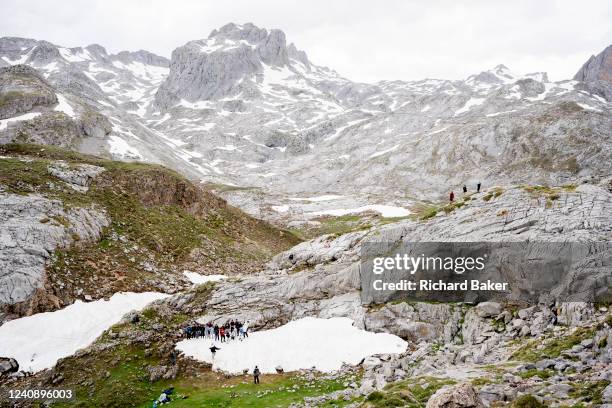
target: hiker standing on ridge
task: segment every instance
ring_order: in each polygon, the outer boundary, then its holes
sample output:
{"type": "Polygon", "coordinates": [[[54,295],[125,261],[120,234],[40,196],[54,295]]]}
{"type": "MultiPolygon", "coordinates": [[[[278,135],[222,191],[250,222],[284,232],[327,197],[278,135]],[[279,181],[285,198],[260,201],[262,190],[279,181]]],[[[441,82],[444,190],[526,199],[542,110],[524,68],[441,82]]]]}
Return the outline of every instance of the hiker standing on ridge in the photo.
{"type": "Polygon", "coordinates": [[[213,346],[208,349],[211,351],[211,352],[213,360],[214,360],[216,352],[217,351],[221,349],[219,348],[214,345],[211,345],[213,346]]]}
{"type": "Polygon", "coordinates": [[[254,384],[259,384],[260,382],[259,378],[260,374],[260,370],[259,370],[258,366],[255,366],[253,373],[254,380],[254,384]]]}
{"type": "Polygon", "coordinates": [[[454,193],[455,192],[451,191],[449,197],[450,202],[453,202],[454,200],[454,193]]]}
{"type": "Polygon", "coordinates": [[[481,184],[479,181],[477,184],[477,192],[479,193],[481,188],[481,184]]]}
{"type": "Polygon", "coordinates": [[[467,187],[464,183],[463,188],[463,192],[464,194],[467,193],[467,187]]]}

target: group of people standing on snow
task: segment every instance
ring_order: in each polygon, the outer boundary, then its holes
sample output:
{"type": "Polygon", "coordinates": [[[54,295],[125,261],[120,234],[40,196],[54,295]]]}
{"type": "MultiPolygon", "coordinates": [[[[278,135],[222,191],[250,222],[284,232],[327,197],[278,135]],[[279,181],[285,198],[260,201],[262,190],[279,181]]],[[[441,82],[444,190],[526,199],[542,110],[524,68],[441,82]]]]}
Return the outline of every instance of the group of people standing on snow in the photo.
{"type": "MultiPolygon", "coordinates": [[[[449,195],[449,201],[452,202],[454,201],[455,196],[454,191],[451,191],[449,195]]],[[[476,188],[476,192],[479,193],[481,189],[481,184],[482,183],[478,182],[476,188]]],[[[466,185],[464,183],[462,190],[463,188],[463,192],[465,195],[468,191],[468,189],[466,185]]]]}
{"type": "Polygon", "coordinates": [[[242,340],[248,337],[249,321],[243,322],[245,323],[235,320],[231,320],[222,325],[214,324],[210,321],[204,325],[198,324],[194,324],[187,326],[183,329],[185,337],[190,338],[208,338],[216,341],[225,342],[237,339],[242,340]]]}

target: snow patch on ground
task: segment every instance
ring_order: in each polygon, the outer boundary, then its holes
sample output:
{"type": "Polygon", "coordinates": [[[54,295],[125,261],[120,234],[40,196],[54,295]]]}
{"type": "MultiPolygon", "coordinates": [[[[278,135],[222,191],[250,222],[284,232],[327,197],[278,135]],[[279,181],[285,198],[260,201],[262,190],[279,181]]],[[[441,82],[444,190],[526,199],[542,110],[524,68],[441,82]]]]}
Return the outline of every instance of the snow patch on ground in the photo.
{"type": "Polygon", "coordinates": [[[510,113],[516,112],[516,109],[513,110],[503,111],[492,113],[485,115],[488,117],[493,117],[510,113]]]}
{"type": "Polygon", "coordinates": [[[53,367],[59,359],[72,355],[78,350],[89,345],[107,329],[118,322],[128,312],[132,310],[140,310],[153,301],[167,297],[166,294],[151,292],[143,293],[116,293],[108,301],[102,300],[86,303],[79,300],[63,309],[57,311],[41,313],[9,321],[0,327],[0,348],[2,356],[15,358],[18,362],[21,370],[36,372],[45,369],[53,367]]]}
{"type": "Polygon", "coordinates": [[[467,101],[463,107],[459,109],[455,112],[454,116],[458,116],[459,115],[470,110],[473,106],[477,106],[482,104],[486,99],[487,98],[480,98],[472,97],[467,101]]]}
{"type": "Polygon", "coordinates": [[[276,329],[250,333],[248,338],[243,341],[216,344],[220,349],[213,360],[209,348],[212,344],[211,340],[202,338],[182,340],[176,347],[190,357],[203,361],[213,363],[213,369],[236,373],[240,373],[245,369],[251,370],[257,365],[263,373],[275,373],[275,367],[280,366],[287,372],[314,367],[321,372],[331,372],[340,369],[343,363],[355,365],[368,356],[381,353],[402,353],[407,349],[407,342],[392,334],[368,332],[354,327],[351,319],[338,317],[329,319],[307,317],[289,323],[276,329]]]}
{"type": "Polygon", "coordinates": [[[433,131],[429,133],[428,134],[428,135],[432,135],[440,133],[446,131],[449,127],[447,126],[445,127],[444,127],[440,129],[433,131]]]}
{"type": "Polygon", "coordinates": [[[74,118],[76,117],[74,110],[65,97],[61,94],[57,94],[58,104],[55,108],[54,110],[57,111],[62,112],[69,116],[69,117],[74,118]]]}
{"type": "Polygon", "coordinates": [[[376,152],[369,156],[369,160],[370,159],[384,155],[395,150],[399,148],[400,145],[396,145],[388,149],[378,152],[376,152]]]}
{"type": "Polygon", "coordinates": [[[126,158],[141,159],[142,157],[138,150],[130,146],[125,140],[120,137],[115,135],[111,135],[108,140],[109,148],[109,152],[113,155],[120,156],[126,158]]]}
{"type": "Polygon", "coordinates": [[[31,112],[19,116],[2,120],[0,120],[0,130],[3,130],[7,128],[9,123],[14,122],[24,121],[33,119],[41,114],[40,112],[31,112]]]}
{"type": "Polygon", "coordinates": [[[325,137],[324,141],[329,141],[334,139],[340,135],[344,130],[352,126],[365,121],[369,120],[369,118],[364,118],[366,119],[361,119],[347,122],[346,124],[342,126],[337,128],[334,132],[334,133],[329,136],[325,137]]]}
{"type": "Polygon", "coordinates": [[[594,111],[597,112],[601,112],[601,110],[592,106],[582,103],[577,102],[577,105],[586,110],[594,111]]]}
{"type": "Polygon", "coordinates": [[[340,195],[334,195],[330,194],[328,195],[324,195],[312,197],[300,198],[289,198],[289,200],[294,201],[305,201],[314,202],[329,201],[344,198],[344,196],[340,195]]]}
{"type": "Polygon", "coordinates": [[[63,58],[69,62],[79,62],[90,61],[94,59],[92,57],[87,50],[79,49],[75,49],[75,50],[67,48],[60,47],[58,49],[60,54],[63,58]]]}
{"type": "Polygon", "coordinates": [[[203,284],[209,282],[215,282],[226,279],[226,275],[213,274],[215,275],[204,275],[194,272],[188,271],[184,271],[183,274],[188,280],[194,284],[203,284]]]}
{"type": "Polygon", "coordinates": [[[29,53],[26,53],[19,58],[14,60],[12,60],[7,57],[2,57],[2,59],[11,65],[13,65],[24,64],[28,58],[29,57],[29,53]]]}
{"type": "Polygon", "coordinates": [[[187,108],[196,110],[203,109],[214,109],[215,105],[213,102],[209,101],[204,101],[190,102],[183,99],[181,99],[181,101],[176,105],[179,106],[185,107],[187,108]]]}
{"type": "Polygon", "coordinates": [[[290,207],[287,205],[276,205],[271,207],[274,211],[282,213],[289,211],[290,207]]]}
{"type": "Polygon", "coordinates": [[[340,216],[371,211],[377,212],[381,214],[381,216],[388,218],[397,217],[403,217],[407,216],[412,212],[402,207],[386,205],[366,205],[361,207],[348,209],[334,209],[311,212],[306,215],[313,216],[324,216],[322,215],[340,216]]]}

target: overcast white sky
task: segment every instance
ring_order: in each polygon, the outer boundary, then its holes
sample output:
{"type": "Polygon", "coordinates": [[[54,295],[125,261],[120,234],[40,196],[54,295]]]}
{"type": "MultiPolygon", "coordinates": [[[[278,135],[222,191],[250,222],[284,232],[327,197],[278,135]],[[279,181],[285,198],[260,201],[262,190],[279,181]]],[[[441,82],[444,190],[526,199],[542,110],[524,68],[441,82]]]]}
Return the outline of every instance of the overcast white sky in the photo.
{"type": "Polygon", "coordinates": [[[332,68],[350,79],[370,82],[385,79],[406,79],[439,78],[460,79],[502,63],[520,73],[547,71],[551,80],[569,79],[590,55],[598,53],[612,42],[612,0],[563,1],[541,0],[475,0],[471,1],[435,0],[412,1],[408,0],[214,0],[106,0],[98,1],[76,0],[0,0],[0,36],[20,36],[47,40],[60,45],[75,46],[99,43],[111,51],[144,49],[169,57],[172,50],[190,40],[204,38],[214,29],[230,22],[252,22],[261,27],[282,29],[286,33],[288,41],[305,50],[314,63],[332,68]]]}

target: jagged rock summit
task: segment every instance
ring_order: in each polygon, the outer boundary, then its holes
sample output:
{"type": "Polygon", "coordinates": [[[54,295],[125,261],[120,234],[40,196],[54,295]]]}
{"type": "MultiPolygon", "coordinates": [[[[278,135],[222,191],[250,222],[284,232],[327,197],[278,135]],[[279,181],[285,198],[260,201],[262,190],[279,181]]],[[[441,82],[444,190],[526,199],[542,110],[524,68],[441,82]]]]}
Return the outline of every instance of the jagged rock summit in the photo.
{"type": "Polygon", "coordinates": [[[610,45],[596,56],[592,55],[586,63],[581,67],[579,71],[575,74],[574,79],[578,81],[594,81],[598,80],[612,83],[612,45],[610,45]]]}
{"type": "Polygon", "coordinates": [[[309,64],[305,53],[297,50],[293,44],[287,47],[285,35],[281,30],[259,28],[250,23],[242,25],[231,23],[217,29],[213,30],[207,39],[191,41],[173,51],[168,78],[162,84],[156,95],[156,101],[163,107],[168,107],[184,99],[190,102],[234,96],[244,92],[246,97],[256,95],[256,90],[251,82],[260,82],[266,67],[284,67],[290,64],[290,56],[299,59],[307,68],[309,64]]]}

